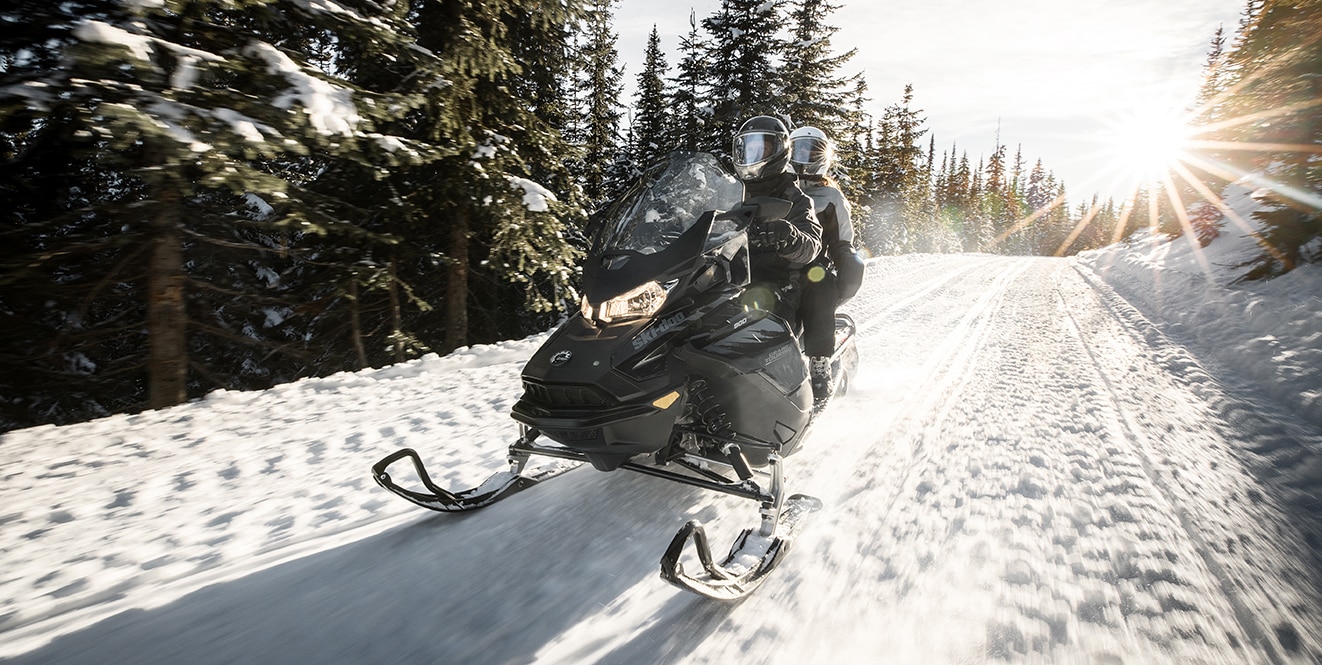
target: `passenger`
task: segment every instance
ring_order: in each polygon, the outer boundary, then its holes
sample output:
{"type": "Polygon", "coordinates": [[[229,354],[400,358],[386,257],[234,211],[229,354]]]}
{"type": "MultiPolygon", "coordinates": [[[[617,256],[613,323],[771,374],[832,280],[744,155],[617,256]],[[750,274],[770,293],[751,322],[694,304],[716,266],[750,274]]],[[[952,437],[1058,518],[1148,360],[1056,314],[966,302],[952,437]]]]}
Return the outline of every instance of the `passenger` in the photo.
{"type": "Polygon", "coordinates": [[[833,389],[830,364],[835,344],[835,313],[837,306],[852,297],[861,285],[863,264],[852,245],[854,235],[850,215],[850,205],[828,174],[834,160],[834,147],[826,134],[816,127],[802,127],[795,130],[790,136],[790,161],[799,178],[802,191],[813,199],[815,211],[822,230],[822,251],[805,271],[805,290],[802,303],[805,351],[809,358],[811,379],[815,400],[829,399],[833,389]]]}

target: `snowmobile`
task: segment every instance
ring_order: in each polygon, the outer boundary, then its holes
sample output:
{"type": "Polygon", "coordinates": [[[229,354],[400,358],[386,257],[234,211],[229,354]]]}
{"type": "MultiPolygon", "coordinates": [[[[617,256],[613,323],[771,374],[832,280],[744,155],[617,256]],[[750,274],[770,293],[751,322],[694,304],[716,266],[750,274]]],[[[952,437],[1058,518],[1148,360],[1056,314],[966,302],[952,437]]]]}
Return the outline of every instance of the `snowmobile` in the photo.
{"type": "MultiPolygon", "coordinates": [[[[742,184],[707,153],[676,153],[648,172],[589,229],[591,244],[584,267],[582,307],[551,334],[522,370],[523,394],[511,410],[522,432],[508,450],[509,467],[473,489],[451,492],[432,483],[417,452],[405,448],[382,459],[372,469],[377,484],[417,505],[442,512],[467,511],[488,505],[586,462],[600,471],[628,470],[752,500],[760,505],[761,525],[744,530],[721,563],[713,557],[702,523],[690,521],[678,531],[661,559],[661,577],[680,588],[718,599],[736,599],[754,590],[781,560],[807,517],[822,506],[816,498],[798,494],[785,496],[782,460],[799,449],[825,403],[813,399],[805,356],[794,326],[765,307],[766,292],[751,284],[747,228],[758,220],[782,217],[790,203],[779,199],[742,200],[742,184]],[[409,457],[425,490],[408,489],[393,482],[387,467],[409,457]],[[687,571],[680,559],[691,541],[702,570],[687,571]],[[553,458],[550,464],[534,470],[527,465],[532,456],[553,458]]],[[[854,321],[839,313],[832,367],[836,395],[844,394],[858,365],[854,321]]]]}

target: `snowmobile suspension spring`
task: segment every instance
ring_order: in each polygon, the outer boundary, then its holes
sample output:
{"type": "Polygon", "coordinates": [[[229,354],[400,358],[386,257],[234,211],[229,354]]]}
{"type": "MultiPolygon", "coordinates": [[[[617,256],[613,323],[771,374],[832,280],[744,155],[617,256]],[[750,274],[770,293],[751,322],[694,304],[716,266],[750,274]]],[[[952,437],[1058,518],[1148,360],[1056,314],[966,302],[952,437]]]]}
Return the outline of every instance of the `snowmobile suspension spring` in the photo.
{"type": "Polygon", "coordinates": [[[699,420],[709,434],[722,439],[728,439],[733,437],[734,431],[728,420],[727,416],[716,397],[711,392],[710,387],[704,379],[697,379],[690,384],[691,403],[699,420]]]}

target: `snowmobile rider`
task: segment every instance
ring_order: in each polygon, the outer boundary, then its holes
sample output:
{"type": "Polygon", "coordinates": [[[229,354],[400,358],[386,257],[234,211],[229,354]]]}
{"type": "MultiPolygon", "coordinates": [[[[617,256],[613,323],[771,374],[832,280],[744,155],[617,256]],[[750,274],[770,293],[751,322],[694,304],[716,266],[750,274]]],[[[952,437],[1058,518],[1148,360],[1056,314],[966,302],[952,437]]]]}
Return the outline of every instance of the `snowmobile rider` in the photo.
{"type": "Polygon", "coordinates": [[[805,284],[801,313],[803,318],[805,351],[809,357],[811,381],[815,400],[829,398],[833,390],[830,365],[835,345],[835,311],[838,306],[856,294],[861,284],[864,266],[852,245],[854,234],[850,214],[850,205],[828,174],[834,160],[834,146],[825,133],[816,127],[806,126],[796,129],[790,136],[790,161],[799,178],[800,188],[813,200],[817,218],[822,228],[823,241],[821,252],[805,270],[805,284]]]}
{"type": "Polygon", "coordinates": [[[789,166],[789,132],[779,119],[764,115],[751,118],[744,123],[733,139],[731,156],[736,176],[744,185],[744,200],[770,196],[788,201],[792,206],[785,218],[760,220],[749,228],[751,283],[746,292],[745,306],[772,310],[796,326],[802,291],[802,271],[821,251],[821,228],[814,213],[813,202],[796,184],[796,176],[789,166]]]}

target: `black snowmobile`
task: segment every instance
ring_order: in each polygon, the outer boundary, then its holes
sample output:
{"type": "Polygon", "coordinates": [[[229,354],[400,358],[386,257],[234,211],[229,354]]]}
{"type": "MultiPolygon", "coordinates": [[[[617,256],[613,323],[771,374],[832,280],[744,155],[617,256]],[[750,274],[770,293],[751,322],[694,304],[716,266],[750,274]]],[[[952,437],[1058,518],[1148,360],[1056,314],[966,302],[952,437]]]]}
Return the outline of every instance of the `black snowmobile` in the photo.
{"type": "MultiPolygon", "coordinates": [[[[523,394],[511,411],[522,433],[509,449],[510,471],[496,474],[477,488],[452,493],[433,484],[416,452],[404,448],[375,464],[372,476],[382,487],[425,508],[447,512],[483,507],[578,465],[559,462],[535,471],[526,467],[531,455],[588,463],[600,471],[625,469],[753,500],[760,503],[761,527],[744,530],[722,562],[714,560],[701,524],[691,520],[678,532],[661,560],[661,577],[678,586],[713,598],[734,599],[751,592],[781,560],[804,517],[822,506],[814,497],[784,494],[781,460],[799,448],[824,403],[814,403],[805,357],[798,336],[785,319],[753,303],[746,229],[758,219],[784,216],[790,203],[776,198],[742,202],[742,187],[711,154],[678,152],[649,172],[591,228],[592,244],[584,269],[582,309],[556,329],[522,370],[523,394]],[[392,482],[388,466],[409,457],[426,491],[409,490],[392,482]],[[702,569],[690,575],[679,560],[691,539],[702,569]]],[[[836,396],[845,392],[858,363],[853,320],[838,314],[833,369],[836,396]]]]}

